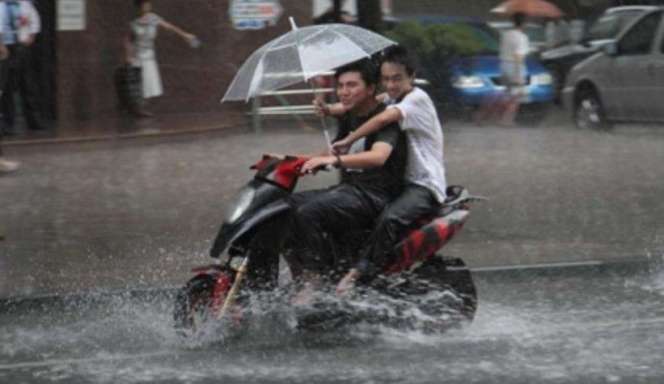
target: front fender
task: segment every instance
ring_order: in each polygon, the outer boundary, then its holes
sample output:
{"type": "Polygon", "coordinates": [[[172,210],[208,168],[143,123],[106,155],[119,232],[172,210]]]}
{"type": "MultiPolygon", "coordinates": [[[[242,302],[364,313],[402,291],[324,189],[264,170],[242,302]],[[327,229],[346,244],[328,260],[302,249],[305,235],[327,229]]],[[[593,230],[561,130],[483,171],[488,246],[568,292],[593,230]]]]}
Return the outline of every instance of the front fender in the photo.
{"type": "Polygon", "coordinates": [[[231,244],[245,234],[254,228],[267,220],[285,212],[290,209],[290,205],[284,200],[280,200],[272,203],[257,211],[251,216],[240,222],[234,223],[223,223],[215,239],[213,246],[210,251],[210,257],[217,258],[228,249],[231,244]]]}

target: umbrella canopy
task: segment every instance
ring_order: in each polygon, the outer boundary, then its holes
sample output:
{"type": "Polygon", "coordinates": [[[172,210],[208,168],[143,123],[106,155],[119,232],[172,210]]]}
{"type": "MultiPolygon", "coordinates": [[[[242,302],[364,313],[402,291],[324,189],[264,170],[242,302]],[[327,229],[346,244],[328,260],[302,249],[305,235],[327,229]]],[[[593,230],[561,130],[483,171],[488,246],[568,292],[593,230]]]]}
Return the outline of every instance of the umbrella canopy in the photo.
{"type": "Polygon", "coordinates": [[[221,101],[246,100],[264,92],[277,90],[295,84],[307,81],[313,77],[326,73],[340,66],[369,56],[395,43],[395,42],[371,31],[347,24],[325,24],[298,28],[293,25],[293,30],[265,44],[251,55],[241,67],[221,101]]]}
{"type": "Polygon", "coordinates": [[[507,0],[491,10],[492,13],[512,14],[519,13],[523,13],[529,16],[533,17],[554,18],[558,18],[562,17],[563,13],[557,6],[544,0],[507,0]]]}

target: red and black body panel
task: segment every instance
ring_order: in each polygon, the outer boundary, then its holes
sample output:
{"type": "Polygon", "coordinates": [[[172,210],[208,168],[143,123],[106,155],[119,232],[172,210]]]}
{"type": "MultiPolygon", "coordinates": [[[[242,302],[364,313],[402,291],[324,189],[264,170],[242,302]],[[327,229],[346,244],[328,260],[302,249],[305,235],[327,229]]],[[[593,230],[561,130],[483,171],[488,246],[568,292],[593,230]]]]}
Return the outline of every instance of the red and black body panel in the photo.
{"type": "Polygon", "coordinates": [[[389,274],[396,273],[410,269],[414,264],[424,262],[428,260],[452,238],[462,227],[470,212],[465,209],[456,209],[443,216],[440,216],[430,221],[417,229],[411,231],[405,239],[396,245],[394,249],[395,261],[384,270],[384,273],[389,274]]]}
{"type": "Polygon", "coordinates": [[[300,170],[303,165],[308,159],[304,157],[286,156],[282,159],[266,155],[260,161],[250,168],[257,170],[254,179],[260,180],[277,186],[289,192],[293,191],[301,174],[300,170]]]}

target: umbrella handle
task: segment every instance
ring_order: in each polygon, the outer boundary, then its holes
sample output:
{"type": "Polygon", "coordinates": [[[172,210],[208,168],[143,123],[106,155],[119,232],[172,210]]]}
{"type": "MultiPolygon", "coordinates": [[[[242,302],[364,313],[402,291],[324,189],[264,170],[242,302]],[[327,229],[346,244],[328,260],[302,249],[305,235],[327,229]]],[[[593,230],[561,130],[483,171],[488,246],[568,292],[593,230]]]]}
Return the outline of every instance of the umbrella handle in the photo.
{"type": "MultiPolygon", "coordinates": [[[[331,151],[331,143],[329,139],[328,128],[326,118],[326,116],[320,116],[321,126],[322,124],[324,134],[325,136],[327,145],[329,150],[331,151]]],[[[317,93],[316,88],[314,81],[310,80],[307,82],[309,83],[313,94],[315,99],[317,93]]]]}

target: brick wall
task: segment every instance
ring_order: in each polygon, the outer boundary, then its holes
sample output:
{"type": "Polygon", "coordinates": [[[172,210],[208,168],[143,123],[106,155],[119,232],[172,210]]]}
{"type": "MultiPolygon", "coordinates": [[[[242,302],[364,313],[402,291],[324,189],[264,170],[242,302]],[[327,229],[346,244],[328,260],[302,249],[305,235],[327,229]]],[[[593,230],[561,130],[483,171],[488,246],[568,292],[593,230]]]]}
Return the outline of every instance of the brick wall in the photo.
{"type": "MultiPolygon", "coordinates": [[[[272,38],[290,29],[287,16],[294,16],[300,25],[311,24],[311,2],[298,0],[281,0],[284,12],[277,25],[256,31],[238,31],[232,28],[228,15],[229,0],[153,0],[154,11],[165,19],[199,36],[204,45],[199,49],[194,51],[178,36],[162,30],[157,40],[157,50],[164,90],[164,95],[153,102],[150,109],[158,113],[227,111],[238,115],[245,110],[236,104],[220,105],[219,100],[238,68],[249,54],[272,38]]],[[[58,120],[62,122],[83,120],[117,115],[116,98],[113,83],[113,70],[123,62],[123,40],[128,31],[128,23],[134,16],[133,0],[87,0],[87,31],[67,31],[57,32],[56,96],[58,120]]]]}

